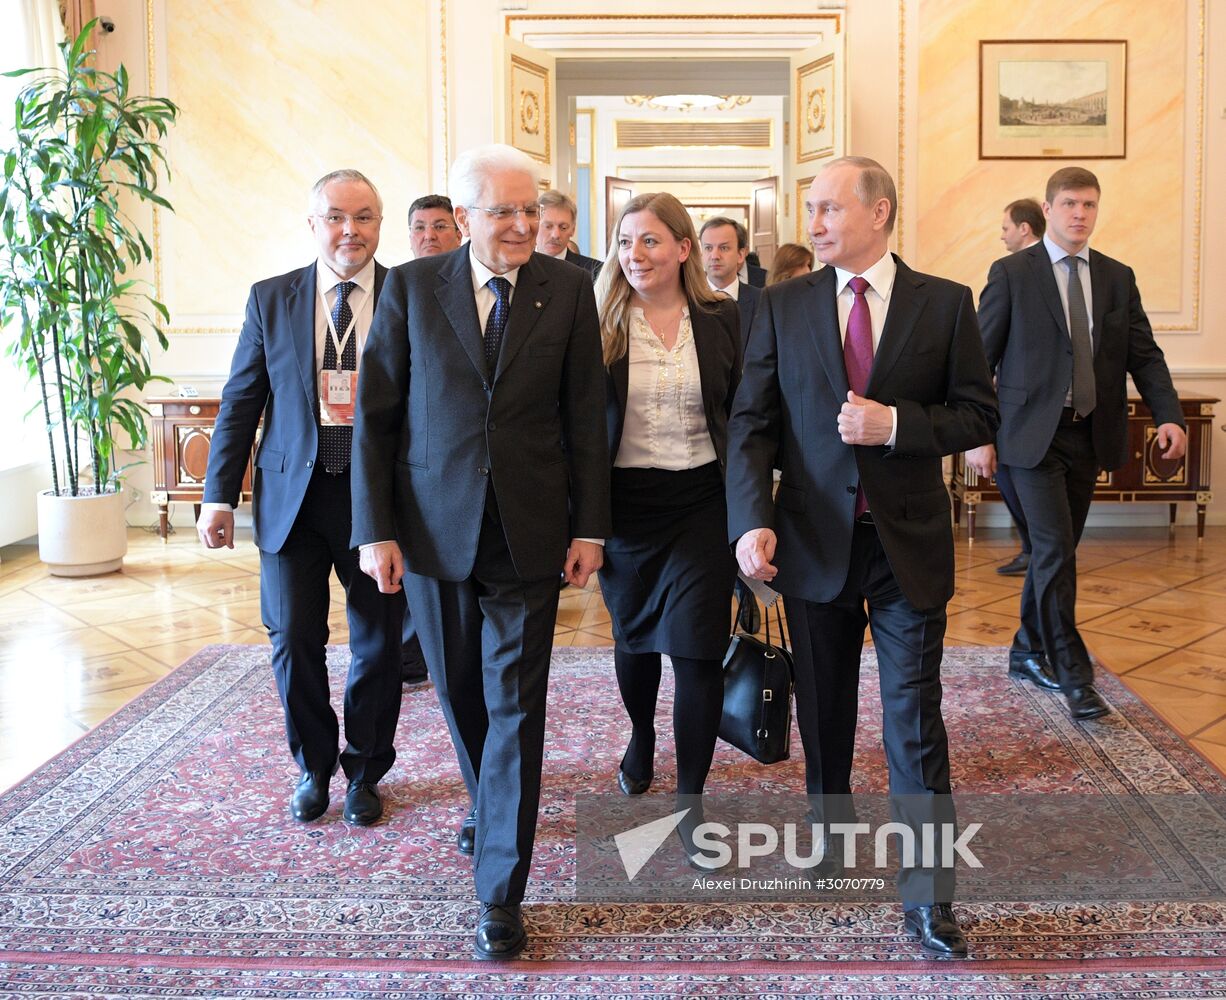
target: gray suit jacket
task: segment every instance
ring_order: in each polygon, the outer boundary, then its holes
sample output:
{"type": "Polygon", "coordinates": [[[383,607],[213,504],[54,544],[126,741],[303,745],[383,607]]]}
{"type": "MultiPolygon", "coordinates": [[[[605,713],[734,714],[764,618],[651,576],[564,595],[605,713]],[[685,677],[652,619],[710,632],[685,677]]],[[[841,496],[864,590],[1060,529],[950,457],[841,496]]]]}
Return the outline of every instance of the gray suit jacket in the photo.
{"type": "MultiPolygon", "coordinates": [[[[1000,463],[1032,469],[1044,458],[1054,436],[1072,376],[1072,345],[1051,261],[1042,241],[994,263],[980,298],[978,317],[989,366],[996,373],[1001,421],[996,443],[1000,463]]],[[[1096,459],[1103,470],[1117,469],[1127,461],[1127,374],[1131,378],[1154,415],[1155,424],[1185,422],[1161,349],[1156,344],[1130,267],[1091,249],[1089,262],[1096,399],[1091,428],[1096,459]]]]}
{"type": "Polygon", "coordinates": [[[363,355],[353,446],[353,545],[398,538],[411,572],[450,581],[464,580],[472,571],[488,488],[493,487],[514,567],[522,580],[540,579],[560,573],[570,539],[610,535],[608,444],[603,419],[605,384],[598,319],[590,277],[577,267],[537,253],[520,269],[495,373],[487,374],[467,244],[450,253],[411,261],[388,272],[363,355]]]}

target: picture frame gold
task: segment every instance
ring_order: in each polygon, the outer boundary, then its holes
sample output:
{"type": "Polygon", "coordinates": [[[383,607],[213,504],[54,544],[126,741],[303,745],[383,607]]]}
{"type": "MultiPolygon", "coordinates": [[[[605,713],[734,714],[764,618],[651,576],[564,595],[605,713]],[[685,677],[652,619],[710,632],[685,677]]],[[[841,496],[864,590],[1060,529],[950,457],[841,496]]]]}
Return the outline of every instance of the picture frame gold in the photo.
{"type": "Polygon", "coordinates": [[[510,125],[511,145],[545,165],[551,164],[551,99],[548,68],[513,54],[510,59],[510,73],[507,114],[510,125]]]}
{"type": "Polygon", "coordinates": [[[804,163],[832,157],[835,147],[835,131],[838,115],[831,112],[843,98],[837,91],[835,56],[830,53],[795,69],[796,97],[793,113],[796,129],[796,146],[797,162],[804,163]]]}
{"type": "Polygon", "coordinates": [[[1127,40],[980,40],[979,159],[1113,159],[1127,156],[1127,40]]]}

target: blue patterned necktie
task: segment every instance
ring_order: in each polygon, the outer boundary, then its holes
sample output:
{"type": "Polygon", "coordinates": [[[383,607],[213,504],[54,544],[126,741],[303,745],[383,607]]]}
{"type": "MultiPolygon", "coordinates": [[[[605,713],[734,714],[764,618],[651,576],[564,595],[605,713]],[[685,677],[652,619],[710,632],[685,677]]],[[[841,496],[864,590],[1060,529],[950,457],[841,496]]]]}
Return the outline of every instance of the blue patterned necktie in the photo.
{"type": "MultiPolygon", "coordinates": [[[[352,426],[324,425],[320,427],[319,444],[319,459],[328,473],[337,474],[343,472],[350,462],[352,438],[352,426]]],[[[357,336],[355,330],[345,343],[338,367],[335,343],[330,331],[326,337],[322,363],[322,370],[357,370],[357,336]]],[[[343,337],[352,320],[352,312],[347,299],[356,283],[345,280],[336,286],[336,300],[332,312],[333,327],[338,337],[343,337]]]]}
{"type": "Polygon", "coordinates": [[[495,295],[495,303],[487,319],[483,337],[484,345],[484,355],[488,372],[492,373],[495,369],[497,359],[509,316],[511,284],[505,277],[495,276],[488,281],[487,285],[495,295]]]}

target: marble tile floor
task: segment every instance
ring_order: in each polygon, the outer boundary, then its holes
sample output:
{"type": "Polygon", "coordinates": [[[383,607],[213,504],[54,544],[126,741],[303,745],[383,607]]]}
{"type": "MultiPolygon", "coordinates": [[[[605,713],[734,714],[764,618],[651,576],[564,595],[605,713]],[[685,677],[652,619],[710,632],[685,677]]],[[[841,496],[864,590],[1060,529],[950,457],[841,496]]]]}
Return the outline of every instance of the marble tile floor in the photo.
{"type": "MultiPolygon", "coordinates": [[[[12,785],[208,643],[266,643],[259,612],[258,556],[248,537],[240,537],[236,550],[205,551],[186,528],[166,541],[133,528],[122,573],[77,580],[50,577],[32,545],[0,548],[0,789],[12,785]]],[[[1102,529],[1087,533],[1079,553],[1079,620],[1091,652],[1214,764],[1226,772],[1226,528],[1211,527],[1199,546],[1192,529],[1102,529]]],[[[1007,645],[1016,626],[1021,580],[998,575],[994,569],[1016,553],[1017,541],[1004,531],[980,531],[973,545],[961,534],[956,545],[957,591],[949,607],[949,644],[1007,645]]],[[[555,642],[560,645],[609,646],[612,641],[608,614],[594,583],[586,590],[568,589],[561,594],[555,642]]],[[[333,580],[332,642],[347,641],[342,592],[333,580]]]]}

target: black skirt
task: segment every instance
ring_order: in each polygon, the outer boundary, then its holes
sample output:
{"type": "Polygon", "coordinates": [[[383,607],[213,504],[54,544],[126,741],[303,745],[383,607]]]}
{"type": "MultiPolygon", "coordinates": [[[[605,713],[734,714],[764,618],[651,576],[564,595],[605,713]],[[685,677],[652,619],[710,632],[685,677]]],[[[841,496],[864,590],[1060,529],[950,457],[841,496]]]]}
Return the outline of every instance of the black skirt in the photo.
{"type": "Polygon", "coordinates": [[[690,658],[722,660],[729,641],[732,593],[737,565],[727,542],[727,516],[723,481],[717,462],[694,469],[675,471],[656,469],[612,469],[613,536],[606,540],[603,566],[598,575],[618,647],[634,653],[658,652],[690,658]]]}

